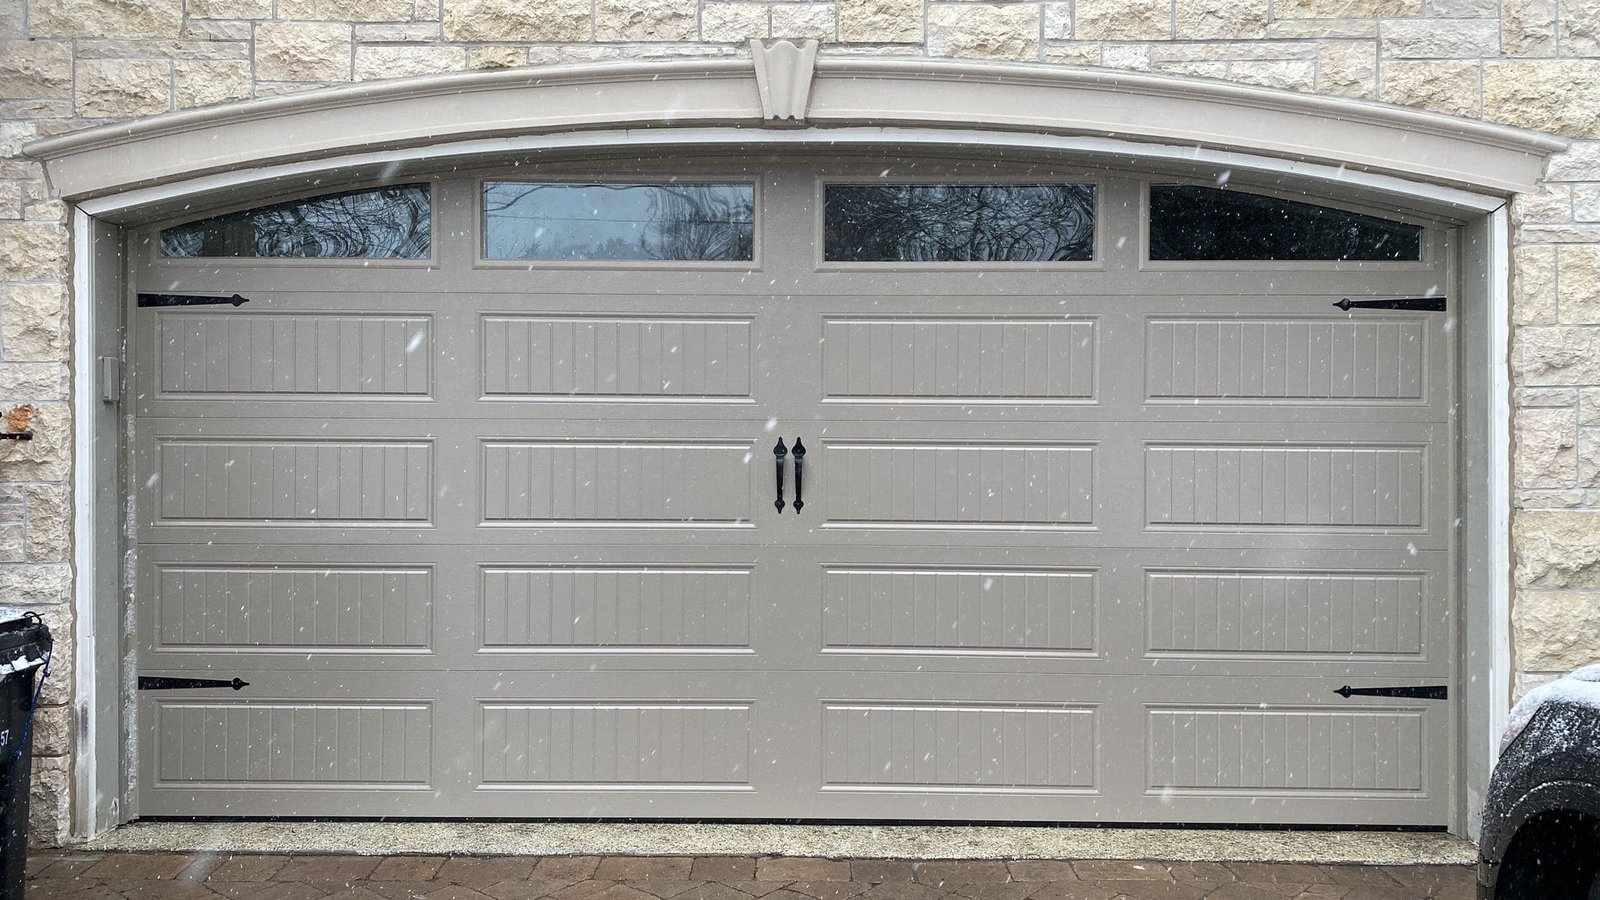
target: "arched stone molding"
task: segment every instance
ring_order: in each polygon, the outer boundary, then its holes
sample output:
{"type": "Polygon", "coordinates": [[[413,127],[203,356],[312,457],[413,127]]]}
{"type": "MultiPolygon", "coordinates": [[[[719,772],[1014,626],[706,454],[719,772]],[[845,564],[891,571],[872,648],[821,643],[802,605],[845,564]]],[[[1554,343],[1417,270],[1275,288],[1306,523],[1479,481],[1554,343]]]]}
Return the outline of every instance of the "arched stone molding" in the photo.
{"type": "Polygon", "coordinates": [[[1548,155],[1566,146],[1557,138],[1470,120],[1352,100],[1137,73],[923,59],[822,57],[809,45],[761,45],[749,59],[608,63],[542,69],[463,73],[363,84],[159,116],[35,142],[25,152],[44,161],[53,186],[63,199],[81,200],[221,173],[473,140],[603,131],[646,146],[661,133],[708,127],[754,132],[801,125],[820,144],[835,130],[864,127],[918,130],[978,129],[1019,135],[1105,139],[1320,164],[1502,195],[1534,188],[1548,155]]]}

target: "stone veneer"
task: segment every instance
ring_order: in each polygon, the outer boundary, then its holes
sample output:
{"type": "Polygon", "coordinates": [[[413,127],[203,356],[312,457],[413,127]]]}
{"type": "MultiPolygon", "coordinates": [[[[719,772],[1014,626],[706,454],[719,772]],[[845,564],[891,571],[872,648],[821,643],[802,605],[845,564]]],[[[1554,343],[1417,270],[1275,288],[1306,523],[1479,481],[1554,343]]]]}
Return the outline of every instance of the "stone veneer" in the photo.
{"type": "Polygon", "coordinates": [[[1600,0],[1080,0],[992,3],[909,0],[233,0],[0,0],[0,413],[30,403],[37,440],[0,447],[0,602],[38,608],[61,641],[36,735],[33,829],[43,841],[59,840],[68,833],[71,677],[69,325],[67,208],[51,196],[39,165],[20,156],[20,147],[36,138],[152,114],[369,79],[607,59],[740,55],[749,37],[818,38],[825,54],[935,55],[1138,70],[1395,103],[1557,133],[1577,141],[1553,162],[1541,190],[1513,199],[1515,649],[1518,693],[1557,672],[1600,660],[1600,0]]]}

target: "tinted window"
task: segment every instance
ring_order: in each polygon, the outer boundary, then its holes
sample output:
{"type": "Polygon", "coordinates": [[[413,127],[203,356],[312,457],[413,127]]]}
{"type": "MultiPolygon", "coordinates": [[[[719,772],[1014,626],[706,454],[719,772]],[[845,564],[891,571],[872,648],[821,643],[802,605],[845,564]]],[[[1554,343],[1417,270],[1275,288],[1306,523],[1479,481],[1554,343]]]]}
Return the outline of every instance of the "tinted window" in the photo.
{"type": "Polygon", "coordinates": [[[754,229],[754,186],[746,184],[589,184],[490,182],[485,185],[485,254],[487,258],[560,261],[603,260],[749,261],[753,259],[754,229]]]}
{"type": "Polygon", "coordinates": [[[278,204],[205,219],[166,229],[161,233],[161,253],[167,257],[257,257],[426,259],[430,254],[430,197],[428,185],[404,185],[349,192],[278,204]]]}
{"type": "Polygon", "coordinates": [[[849,262],[890,261],[929,262],[1038,262],[1081,261],[1093,259],[1095,187],[1087,184],[990,184],[986,185],[838,184],[825,186],[825,260],[849,262]]]}
{"type": "Polygon", "coordinates": [[[1422,227],[1342,210],[1237,191],[1185,185],[1152,185],[1150,191],[1150,258],[1154,260],[1352,260],[1373,261],[1422,259],[1422,227]]]}

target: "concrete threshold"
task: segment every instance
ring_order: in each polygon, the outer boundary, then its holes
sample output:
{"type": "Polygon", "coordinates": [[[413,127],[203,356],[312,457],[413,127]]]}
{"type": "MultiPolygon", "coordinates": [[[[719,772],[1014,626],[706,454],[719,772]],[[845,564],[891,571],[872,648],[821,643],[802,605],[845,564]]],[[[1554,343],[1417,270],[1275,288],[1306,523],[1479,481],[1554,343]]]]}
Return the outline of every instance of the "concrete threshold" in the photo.
{"type": "Polygon", "coordinates": [[[289,853],[501,855],[777,856],[916,859],[1131,859],[1393,865],[1458,865],[1474,863],[1477,851],[1471,842],[1442,833],[1355,831],[1292,831],[999,826],[602,823],[320,822],[160,822],[127,824],[82,845],[77,849],[117,851],[208,851],[246,853],[289,853]]]}

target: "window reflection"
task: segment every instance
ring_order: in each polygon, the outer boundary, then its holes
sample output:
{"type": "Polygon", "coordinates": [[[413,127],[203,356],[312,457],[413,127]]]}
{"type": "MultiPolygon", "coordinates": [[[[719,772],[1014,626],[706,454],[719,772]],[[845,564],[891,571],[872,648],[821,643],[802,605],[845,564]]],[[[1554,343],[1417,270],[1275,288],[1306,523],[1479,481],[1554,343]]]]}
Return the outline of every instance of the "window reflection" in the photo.
{"type": "Polygon", "coordinates": [[[431,226],[430,197],[428,185],[406,185],[343,193],[283,203],[210,218],[165,229],[161,234],[161,255],[174,258],[217,257],[359,258],[424,259],[430,255],[431,226]]]}
{"type": "Polygon", "coordinates": [[[562,261],[604,260],[753,261],[754,227],[754,186],[746,184],[593,184],[490,182],[485,185],[485,254],[487,258],[562,261]]]}
{"type": "Polygon", "coordinates": [[[1333,208],[1231,190],[1171,184],[1150,187],[1150,258],[1156,260],[1218,261],[1225,260],[1270,260],[1373,261],[1422,259],[1422,227],[1333,208]]]}
{"type": "Polygon", "coordinates": [[[1045,262],[1089,260],[1093,258],[1095,187],[1088,184],[836,184],[825,187],[825,260],[848,262],[885,261],[927,262],[1045,262]]]}

